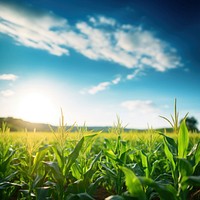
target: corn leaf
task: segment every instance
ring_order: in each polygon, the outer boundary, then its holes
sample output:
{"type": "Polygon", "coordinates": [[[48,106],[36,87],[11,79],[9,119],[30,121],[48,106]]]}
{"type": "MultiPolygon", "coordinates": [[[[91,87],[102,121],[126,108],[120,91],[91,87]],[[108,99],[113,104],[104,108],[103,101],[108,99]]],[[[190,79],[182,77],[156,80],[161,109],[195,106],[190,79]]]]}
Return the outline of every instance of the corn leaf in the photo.
{"type": "Polygon", "coordinates": [[[143,151],[140,151],[141,161],[142,159],[142,165],[144,169],[146,177],[148,178],[149,176],[149,170],[148,159],[147,155],[145,155],[143,151]]]}
{"type": "Polygon", "coordinates": [[[177,195],[176,196],[177,192],[176,190],[172,185],[168,184],[162,184],[153,180],[149,178],[141,177],[139,177],[139,179],[143,185],[148,186],[155,189],[159,195],[160,199],[162,200],[166,200],[166,198],[172,200],[178,200],[177,195]]]}
{"type": "Polygon", "coordinates": [[[62,173],[60,168],[59,167],[57,162],[44,162],[44,164],[46,164],[51,170],[53,176],[52,176],[55,181],[59,183],[64,183],[65,179],[65,178],[62,173]]]}
{"type": "Polygon", "coordinates": [[[102,152],[100,151],[95,157],[91,163],[89,168],[84,175],[84,179],[90,179],[92,176],[93,170],[92,169],[94,165],[98,160],[100,157],[102,152]]]}
{"type": "Polygon", "coordinates": [[[184,119],[182,123],[181,123],[179,132],[178,137],[178,157],[181,158],[186,158],[187,152],[189,141],[189,136],[187,127],[185,123],[185,121],[184,119]]]}
{"type": "Polygon", "coordinates": [[[67,198],[67,200],[96,200],[89,195],[90,194],[84,193],[80,193],[78,194],[70,194],[67,198]]]}
{"type": "Polygon", "coordinates": [[[185,181],[188,185],[195,186],[200,186],[200,176],[190,176],[188,177],[187,177],[185,181]]]}
{"type": "Polygon", "coordinates": [[[133,171],[125,167],[120,167],[122,166],[118,167],[124,172],[125,176],[125,183],[127,187],[128,191],[132,197],[136,197],[140,199],[141,200],[146,200],[146,196],[141,183],[137,176],[135,175],[133,171]]]}
{"type": "Polygon", "coordinates": [[[64,163],[62,155],[58,147],[54,146],[52,146],[52,149],[56,157],[56,159],[60,168],[63,168],[64,163]]]}
{"type": "Polygon", "coordinates": [[[48,199],[50,191],[50,188],[48,187],[39,187],[39,189],[38,187],[36,191],[37,193],[36,194],[37,200],[41,200],[48,199]]]}
{"type": "Polygon", "coordinates": [[[178,166],[179,172],[180,172],[182,177],[185,176],[189,176],[193,174],[193,168],[191,163],[186,159],[178,159],[179,163],[178,166]]]}
{"type": "Polygon", "coordinates": [[[197,146],[195,154],[195,163],[194,170],[199,163],[200,161],[200,141],[197,145],[197,146]]]}
{"type": "Polygon", "coordinates": [[[171,165],[172,169],[172,173],[175,171],[176,165],[174,161],[173,155],[171,151],[169,150],[169,146],[167,144],[166,140],[164,140],[164,150],[165,154],[171,165]]]}
{"type": "Polygon", "coordinates": [[[75,161],[79,155],[79,153],[83,145],[85,137],[81,137],[83,138],[78,142],[73,151],[69,154],[68,158],[67,163],[65,166],[64,174],[68,173],[71,166],[75,161]]]}
{"type": "Polygon", "coordinates": [[[31,167],[32,171],[31,169],[31,174],[33,174],[38,168],[41,164],[41,162],[45,156],[48,150],[48,146],[45,146],[45,148],[40,149],[36,154],[35,158],[34,156],[33,165],[31,167]]]}

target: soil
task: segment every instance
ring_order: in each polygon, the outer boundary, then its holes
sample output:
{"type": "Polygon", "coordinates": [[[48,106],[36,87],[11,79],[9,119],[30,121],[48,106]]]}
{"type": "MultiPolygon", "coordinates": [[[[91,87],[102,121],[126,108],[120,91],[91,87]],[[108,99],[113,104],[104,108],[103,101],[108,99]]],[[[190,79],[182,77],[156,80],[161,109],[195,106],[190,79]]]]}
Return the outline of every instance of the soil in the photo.
{"type": "Polygon", "coordinates": [[[112,194],[105,189],[106,188],[100,187],[99,187],[95,193],[95,195],[93,196],[95,200],[105,200],[105,198],[112,195],[112,194]]]}

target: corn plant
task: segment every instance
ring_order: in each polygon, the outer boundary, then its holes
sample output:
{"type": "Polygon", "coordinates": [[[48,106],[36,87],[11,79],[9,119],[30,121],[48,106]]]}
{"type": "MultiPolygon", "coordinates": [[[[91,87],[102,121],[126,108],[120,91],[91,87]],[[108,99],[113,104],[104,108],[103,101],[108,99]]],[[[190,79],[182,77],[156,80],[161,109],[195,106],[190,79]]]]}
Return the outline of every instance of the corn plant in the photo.
{"type": "Polygon", "coordinates": [[[113,189],[117,194],[121,194],[123,190],[123,186],[124,184],[122,171],[120,170],[118,166],[121,165],[125,165],[128,161],[132,160],[129,157],[129,152],[131,151],[129,146],[129,142],[127,141],[122,140],[122,133],[124,132],[124,128],[121,121],[119,117],[117,117],[117,122],[118,123],[114,124],[113,128],[109,130],[109,133],[113,133],[117,136],[116,140],[112,141],[107,140],[105,137],[104,141],[104,145],[103,154],[104,156],[101,162],[102,162],[100,168],[104,177],[104,178],[109,185],[109,186],[108,190],[112,191],[113,189]]]}
{"type": "MultiPolygon", "coordinates": [[[[173,129],[174,133],[178,134],[179,126],[179,112],[177,110],[177,101],[175,98],[174,107],[174,115],[175,116],[171,115],[171,122],[167,117],[161,116],[159,116],[168,122],[171,126],[173,129]]],[[[184,117],[185,120],[186,118],[188,114],[188,112],[184,117]]]]}
{"type": "Polygon", "coordinates": [[[60,152],[56,147],[57,146],[52,146],[52,149],[54,153],[55,157],[53,161],[48,161],[43,162],[49,170],[49,174],[48,175],[50,179],[50,182],[46,183],[47,185],[52,187],[53,191],[53,198],[58,199],[66,199],[69,194],[69,184],[71,184],[70,180],[73,180],[73,177],[71,173],[71,169],[73,172],[74,168],[72,168],[72,166],[76,161],[80,153],[82,147],[85,140],[93,138],[97,134],[92,134],[94,135],[85,136],[78,142],[72,151],[68,152],[69,151],[64,151],[64,153],[60,152]]]}
{"type": "Polygon", "coordinates": [[[16,177],[18,173],[18,171],[15,171],[12,166],[12,163],[14,159],[14,155],[16,151],[10,146],[1,142],[0,143],[0,199],[8,199],[12,196],[15,191],[16,187],[20,186],[18,185],[20,184],[14,184],[13,181],[16,177]]]}
{"type": "MultiPolygon", "coordinates": [[[[200,156],[200,146],[199,148],[200,143],[194,146],[190,152],[188,148],[189,144],[189,134],[185,123],[184,119],[180,126],[180,129],[178,135],[178,140],[176,141],[173,139],[163,134],[164,150],[165,154],[167,158],[167,164],[171,170],[171,172],[174,182],[174,187],[175,187],[177,191],[177,195],[180,199],[185,200],[187,199],[188,191],[192,189],[192,180],[191,182],[188,180],[193,179],[192,177],[200,161],[199,154],[200,156]]],[[[195,183],[196,184],[199,182],[195,183]]]]}

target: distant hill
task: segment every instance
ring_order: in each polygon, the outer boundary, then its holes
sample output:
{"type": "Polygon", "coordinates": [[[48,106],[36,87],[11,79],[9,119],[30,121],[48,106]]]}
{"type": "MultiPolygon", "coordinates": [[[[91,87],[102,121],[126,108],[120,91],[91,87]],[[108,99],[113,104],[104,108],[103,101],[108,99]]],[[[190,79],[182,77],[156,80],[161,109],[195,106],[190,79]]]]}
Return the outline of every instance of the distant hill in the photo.
{"type": "Polygon", "coordinates": [[[50,131],[49,125],[48,124],[38,123],[33,123],[25,121],[21,120],[23,119],[18,119],[10,117],[6,117],[8,118],[0,118],[0,128],[3,121],[7,123],[7,125],[10,129],[10,131],[26,131],[24,130],[31,131],[41,131],[46,132],[50,131]]]}
{"type": "MultiPolygon", "coordinates": [[[[53,126],[48,124],[40,123],[33,123],[25,121],[24,120],[11,117],[7,117],[7,118],[0,117],[0,127],[2,126],[2,122],[6,122],[8,127],[9,127],[12,132],[22,131],[35,132],[33,131],[42,132],[49,132],[51,131],[50,126],[55,130],[59,127],[55,126],[53,126]]],[[[86,130],[96,132],[98,131],[109,132],[109,131],[112,127],[107,126],[103,127],[99,126],[91,126],[86,128],[88,129],[86,130]]],[[[143,132],[148,130],[142,129],[133,129],[125,128],[124,131],[127,132],[128,132],[132,131],[143,132]]],[[[172,129],[170,128],[166,128],[167,133],[168,132],[172,132],[172,129]]],[[[75,127],[70,131],[77,131],[77,127],[75,127]]],[[[160,128],[162,129],[158,129],[156,130],[164,132],[164,128],[160,128]]],[[[81,128],[85,128],[83,127],[78,127],[81,128]]],[[[66,127],[69,128],[71,127],[66,127]]]]}

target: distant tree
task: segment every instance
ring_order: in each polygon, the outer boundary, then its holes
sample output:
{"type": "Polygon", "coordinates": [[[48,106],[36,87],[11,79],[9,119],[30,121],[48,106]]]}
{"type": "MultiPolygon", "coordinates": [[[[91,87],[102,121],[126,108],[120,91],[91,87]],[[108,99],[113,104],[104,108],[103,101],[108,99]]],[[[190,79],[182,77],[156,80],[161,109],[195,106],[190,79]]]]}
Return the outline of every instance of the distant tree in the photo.
{"type": "MultiPolygon", "coordinates": [[[[185,121],[186,123],[186,125],[189,131],[194,132],[198,132],[199,131],[197,127],[198,123],[197,119],[194,117],[187,117],[185,121]]],[[[179,122],[181,123],[183,120],[183,119],[179,122]]]]}

